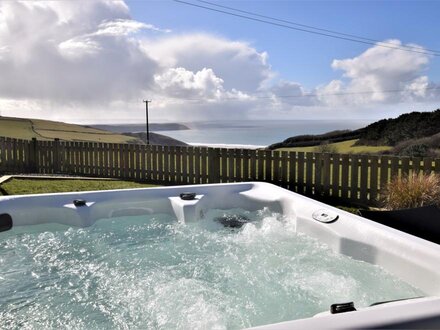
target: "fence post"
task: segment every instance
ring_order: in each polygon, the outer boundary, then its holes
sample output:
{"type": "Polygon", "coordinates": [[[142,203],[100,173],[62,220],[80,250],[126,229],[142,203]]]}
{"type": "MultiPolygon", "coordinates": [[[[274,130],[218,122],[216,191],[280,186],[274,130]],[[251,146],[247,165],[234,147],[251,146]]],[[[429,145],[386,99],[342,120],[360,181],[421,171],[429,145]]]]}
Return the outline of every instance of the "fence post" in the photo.
{"type": "Polygon", "coordinates": [[[56,173],[60,173],[60,158],[61,160],[60,153],[60,143],[58,138],[55,138],[53,144],[53,172],[56,173]]]}
{"type": "Polygon", "coordinates": [[[220,149],[209,148],[208,151],[208,168],[209,174],[208,172],[209,183],[216,183],[220,182],[220,149]]]}
{"type": "Polygon", "coordinates": [[[29,166],[28,171],[32,173],[36,173],[37,171],[37,140],[36,138],[32,138],[29,149],[29,153],[28,157],[29,161],[29,166]]]}

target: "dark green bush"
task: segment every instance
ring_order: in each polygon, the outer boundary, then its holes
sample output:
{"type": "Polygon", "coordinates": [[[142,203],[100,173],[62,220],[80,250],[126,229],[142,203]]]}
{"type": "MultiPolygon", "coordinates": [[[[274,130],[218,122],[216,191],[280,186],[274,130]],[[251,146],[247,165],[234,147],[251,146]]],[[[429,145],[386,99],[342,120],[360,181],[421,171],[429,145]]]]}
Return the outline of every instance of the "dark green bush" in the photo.
{"type": "Polygon", "coordinates": [[[400,157],[401,156],[420,157],[424,157],[428,155],[429,150],[429,146],[425,144],[414,144],[406,147],[399,152],[400,157]]]}
{"type": "Polygon", "coordinates": [[[333,145],[329,144],[329,141],[324,141],[318,146],[314,148],[314,151],[318,153],[337,153],[337,148],[333,145]]]}

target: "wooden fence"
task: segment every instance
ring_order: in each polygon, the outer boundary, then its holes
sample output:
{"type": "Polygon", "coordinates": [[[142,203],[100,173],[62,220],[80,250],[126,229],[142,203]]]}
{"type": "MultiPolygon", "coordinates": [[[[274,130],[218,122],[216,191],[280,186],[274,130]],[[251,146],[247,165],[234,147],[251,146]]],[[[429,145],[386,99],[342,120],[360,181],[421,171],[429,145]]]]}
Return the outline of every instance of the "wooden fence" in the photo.
{"type": "Polygon", "coordinates": [[[130,144],[113,144],[103,143],[24,140],[0,138],[0,172],[11,173],[66,174],[125,179],[163,184],[191,184],[250,181],[256,180],[270,182],[299,193],[320,198],[337,198],[361,205],[375,205],[382,187],[393,177],[409,173],[413,171],[440,172],[440,159],[366,155],[290,152],[259,150],[194,147],[151,146],[130,144]]]}

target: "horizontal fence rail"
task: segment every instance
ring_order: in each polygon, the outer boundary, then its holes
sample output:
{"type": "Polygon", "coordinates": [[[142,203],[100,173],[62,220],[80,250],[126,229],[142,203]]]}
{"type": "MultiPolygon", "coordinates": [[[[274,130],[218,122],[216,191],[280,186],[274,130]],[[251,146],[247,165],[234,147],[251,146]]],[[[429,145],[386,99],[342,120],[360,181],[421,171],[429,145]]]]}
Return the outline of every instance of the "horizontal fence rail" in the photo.
{"type": "Polygon", "coordinates": [[[390,156],[292,152],[282,151],[214,148],[200,147],[184,147],[126,144],[110,144],[106,143],[22,140],[0,137],[0,172],[80,175],[141,181],[163,184],[188,184],[221,183],[247,181],[266,181],[305,195],[327,198],[335,198],[363,205],[376,205],[382,189],[393,177],[420,171],[440,173],[440,159],[390,156]]]}

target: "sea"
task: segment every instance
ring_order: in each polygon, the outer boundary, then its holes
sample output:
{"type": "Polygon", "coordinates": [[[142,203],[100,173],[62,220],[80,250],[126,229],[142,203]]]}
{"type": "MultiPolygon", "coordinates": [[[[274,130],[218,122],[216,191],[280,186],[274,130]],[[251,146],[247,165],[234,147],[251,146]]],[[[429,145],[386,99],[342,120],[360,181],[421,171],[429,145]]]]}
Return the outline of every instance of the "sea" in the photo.
{"type": "MultiPolygon", "coordinates": [[[[206,121],[182,123],[191,129],[187,130],[161,130],[155,132],[166,135],[192,145],[215,146],[221,147],[228,146],[255,148],[267,146],[274,143],[279,142],[293,136],[308,134],[320,134],[335,130],[351,129],[350,130],[361,128],[367,125],[372,121],[364,120],[246,120],[242,121],[206,121]]],[[[131,130],[134,132],[144,131],[145,124],[140,125],[131,125],[131,130]]],[[[118,125],[113,125],[113,131],[118,131],[118,125]]]]}

